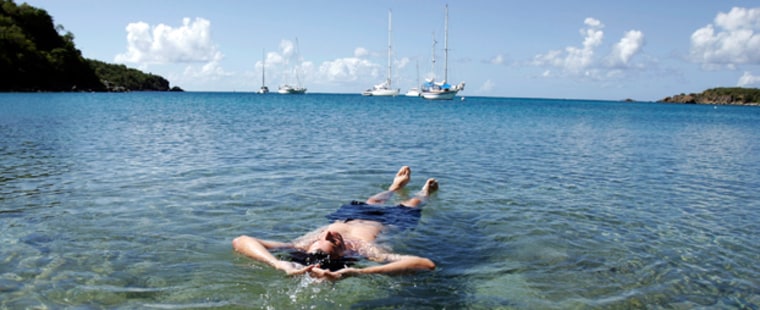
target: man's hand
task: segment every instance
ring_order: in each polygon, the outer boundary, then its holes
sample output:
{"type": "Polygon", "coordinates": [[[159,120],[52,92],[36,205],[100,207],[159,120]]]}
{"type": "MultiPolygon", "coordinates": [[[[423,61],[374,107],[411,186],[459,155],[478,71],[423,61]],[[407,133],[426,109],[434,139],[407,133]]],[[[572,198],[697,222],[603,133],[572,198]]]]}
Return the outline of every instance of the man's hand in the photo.
{"type": "Polygon", "coordinates": [[[342,274],[338,271],[334,272],[326,269],[322,269],[318,267],[314,267],[310,272],[310,275],[315,278],[320,279],[325,279],[334,281],[338,280],[342,278],[342,274]]]}
{"type": "Polygon", "coordinates": [[[315,265],[304,266],[298,263],[283,261],[278,261],[276,264],[276,268],[283,271],[290,276],[296,275],[300,275],[305,273],[310,272],[317,266],[315,265]]]}
{"type": "Polygon", "coordinates": [[[411,272],[419,270],[435,270],[435,264],[430,260],[426,258],[408,255],[395,255],[389,263],[382,265],[377,265],[360,268],[345,268],[335,271],[330,271],[316,267],[309,272],[312,277],[322,279],[337,280],[349,276],[371,274],[399,274],[411,272]]]}
{"type": "Polygon", "coordinates": [[[339,280],[345,277],[356,275],[360,273],[359,269],[348,267],[350,268],[345,268],[335,271],[331,271],[326,269],[322,269],[318,267],[314,267],[309,273],[312,277],[320,279],[326,279],[334,281],[339,280]]]}

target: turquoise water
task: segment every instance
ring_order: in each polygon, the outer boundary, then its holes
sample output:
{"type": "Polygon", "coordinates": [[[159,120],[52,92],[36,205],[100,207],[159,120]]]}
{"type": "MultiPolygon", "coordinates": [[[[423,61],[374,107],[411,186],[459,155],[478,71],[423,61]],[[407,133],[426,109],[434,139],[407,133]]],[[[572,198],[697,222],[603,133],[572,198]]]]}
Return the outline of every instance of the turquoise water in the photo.
{"type": "Polygon", "coordinates": [[[760,108],[504,98],[468,98],[464,101],[430,102],[414,98],[384,98],[318,94],[287,96],[234,93],[147,93],[77,94],[0,94],[0,308],[309,308],[505,308],[528,309],[609,308],[760,308],[760,190],[760,108]],[[287,276],[232,252],[230,241],[241,234],[286,241],[327,223],[324,216],[350,200],[361,200],[386,188],[401,165],[412,166],[412,182],[399,199],[413,194],[428,177],[436,177],[442,186],[425,207],[420,224],[413,230],[388,235],[381,240],[397,252],[429,257],[439,266],[435,271],[409,275],[356,277],[333,283],[287,276]]]}

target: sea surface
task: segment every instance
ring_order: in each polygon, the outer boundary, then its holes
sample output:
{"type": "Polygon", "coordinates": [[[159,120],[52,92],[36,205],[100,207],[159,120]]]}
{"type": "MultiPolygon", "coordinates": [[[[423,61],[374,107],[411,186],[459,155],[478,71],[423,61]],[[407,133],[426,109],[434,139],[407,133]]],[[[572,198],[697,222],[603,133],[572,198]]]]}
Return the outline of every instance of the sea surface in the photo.
{"type": "Polygon", "coordinates": [[[466,97],[463,101],[434,102],[405,97],[385,98],[323,94],[297,96],[190,92],[186,93],[70,93],[0,94],[0,308],[269,309],[401,308],[412,309],[622,309],[760,308],[760,107],[685,105],[601,101],[466,97]],[[396,252],[427,257],[437,263],[437,270],[397,276],[380,275],[353,277],[336,282],[317,281],[307,276],[288,276],[233,252],[231,240],[242,234],[285,242],[328,223],[325,216],[351,200],[361,200],[387,188],[401,165],[412,167],[412,182],[396,199],[411,197],[430,176],[439,179],[440,189],[424,207],[421,221],[413,230],[384,234],[379,241],[396,252]]]}

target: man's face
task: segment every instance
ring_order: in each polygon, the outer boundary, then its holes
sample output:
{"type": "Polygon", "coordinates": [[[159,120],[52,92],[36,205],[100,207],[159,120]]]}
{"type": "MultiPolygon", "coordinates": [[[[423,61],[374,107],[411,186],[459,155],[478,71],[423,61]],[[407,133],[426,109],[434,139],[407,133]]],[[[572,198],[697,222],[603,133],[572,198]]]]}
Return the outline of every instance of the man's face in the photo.
{"type": "Polygon", "coordinates": [[[332,258],[338,258],[342,255],[345,248],[342,236],[338,232],[325,231],[320,235],[319,239],[310,246],[307,252],[312,253],[322,252],[328,255],[332,258]]]}

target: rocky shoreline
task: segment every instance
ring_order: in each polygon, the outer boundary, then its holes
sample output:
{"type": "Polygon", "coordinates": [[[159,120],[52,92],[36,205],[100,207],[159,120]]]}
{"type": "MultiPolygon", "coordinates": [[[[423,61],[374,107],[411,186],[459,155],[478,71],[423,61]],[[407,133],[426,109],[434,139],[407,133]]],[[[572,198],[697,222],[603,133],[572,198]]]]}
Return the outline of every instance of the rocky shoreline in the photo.
{"type": "Polygon", "coordinates": [[[672,103],[699,104],[722,105],[735,105],[756,106],[760,106],[760,89],[752,88],[737,88],[715,88],[706,90],[701,93],[681,94],[667,97],[660,100],[657,102],[672,103]]]}

